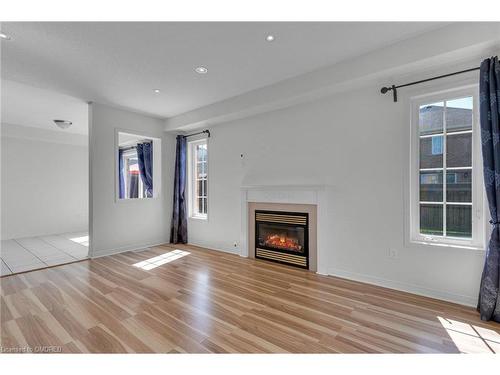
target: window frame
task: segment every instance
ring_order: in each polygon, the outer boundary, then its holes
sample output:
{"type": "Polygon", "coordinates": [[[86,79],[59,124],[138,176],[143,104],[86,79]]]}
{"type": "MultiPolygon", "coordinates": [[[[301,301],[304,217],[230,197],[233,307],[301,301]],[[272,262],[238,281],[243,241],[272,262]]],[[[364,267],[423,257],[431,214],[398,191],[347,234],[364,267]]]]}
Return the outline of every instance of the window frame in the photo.
{"type": "Polygon", "coordinates": [[[197,140],[188,141],[187,147],[188,151],[188,205],[189,219],[208,220],[209,206],[209,153],[208,138],[195,139],[197,140]],[[196,168],[196,147],[202,144],[206,145],[206,177],[206,213],[200,213],[195,211],[196,203],[195,201],[198,197],[194,195],[195,189],[195,185],[197,181],[195,172],[196,168]]]}
{"type": "Polygon", "coordinates": [[[162,181],[163,177],[162,168],[162,158],[164,151],[164,145],[163,138],[154,135],[149,132],[145,132],[119,127],[114,127],[114,150],[115,156],[114,160],[115,200],[114,200],[116,204],[125,204],[130,205],[143,204],[148,201],[160,199],[162,195],[162,181]],[[144,198],[134,198],[130,199],[126,198],[120,198],[119,191],[120,178],[119,175],[119,160],[120,138],[120,134],[135,136],[144,140],[152,141],[153,145],[153,196],[144,198]]]}
{"type": "MultiPolygon", "coordinates": [[[[484,187],[482,171],[482,162],[479,117],[479,86],[475,84],[459,88],[450,89],[416,96],[410,98],[410,125],[411,133],[410,156],[410,228],[409,239],[411,243],[466,248],[484,251],[486,226],[484,215],[485,210],[484,187]],[[472,238],[463,238],[424,234],[420,234],[420,147],[419,116],[420,106],[426,104],[463,98],[468,96],[473,97],[472,131],[472,238]]],[[[446,138],[449,134],[443,134],[443,214],[443,228],[446,224],[446,172],[450,169],[446,168],[446,138]]]]}

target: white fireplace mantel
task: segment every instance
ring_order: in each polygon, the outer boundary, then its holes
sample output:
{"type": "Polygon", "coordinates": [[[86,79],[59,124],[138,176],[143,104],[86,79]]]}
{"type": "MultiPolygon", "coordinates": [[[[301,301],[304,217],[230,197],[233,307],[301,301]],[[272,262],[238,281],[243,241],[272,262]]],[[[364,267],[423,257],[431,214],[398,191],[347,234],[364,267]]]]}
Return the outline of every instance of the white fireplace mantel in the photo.
{"type": "Polygon", "coordinates": [[[317,273],[322,274],[327,274],[328,263],[327,260],[328,253],[327,246],[328,220],[327,216],[328,198],[328,194],[331,189],[331,185],[253,185],[253,186],[241,186],[241,222],[240,245],[240,255],[243,257],[249,257],[248,246],[248,202],[296,204],[308,204],[317,206],[317,273]]]}

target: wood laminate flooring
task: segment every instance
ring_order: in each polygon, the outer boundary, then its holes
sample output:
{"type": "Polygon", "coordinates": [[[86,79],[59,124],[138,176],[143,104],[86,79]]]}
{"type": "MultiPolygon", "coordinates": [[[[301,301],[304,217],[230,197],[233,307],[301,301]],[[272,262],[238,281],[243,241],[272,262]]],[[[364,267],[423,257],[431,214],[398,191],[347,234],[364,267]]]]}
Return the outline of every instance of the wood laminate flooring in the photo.
{"type": "Polygon", "coordinates": [[[329,276],[321,276],[308,271],[189,246],[162,245],[140,252],[129,252],[1,278],[1,348],[3,352],[40,349],[66,352],[225,353],[412,353],[500,352],[500,324],[481,321],[473,308],[329,276]]]}

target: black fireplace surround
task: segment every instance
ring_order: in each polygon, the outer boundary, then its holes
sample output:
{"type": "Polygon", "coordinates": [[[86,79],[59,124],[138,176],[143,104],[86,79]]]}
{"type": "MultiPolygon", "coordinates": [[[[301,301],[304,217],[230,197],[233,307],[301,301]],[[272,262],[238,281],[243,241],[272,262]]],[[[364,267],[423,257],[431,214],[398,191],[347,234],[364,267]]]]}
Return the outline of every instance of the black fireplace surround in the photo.
{"type": "Polygon", "coordinates": [[[263,259],[307,269],[309,268],[309,220],[308,213],[255,210],[255,257],[258,259],[263,259]]]}

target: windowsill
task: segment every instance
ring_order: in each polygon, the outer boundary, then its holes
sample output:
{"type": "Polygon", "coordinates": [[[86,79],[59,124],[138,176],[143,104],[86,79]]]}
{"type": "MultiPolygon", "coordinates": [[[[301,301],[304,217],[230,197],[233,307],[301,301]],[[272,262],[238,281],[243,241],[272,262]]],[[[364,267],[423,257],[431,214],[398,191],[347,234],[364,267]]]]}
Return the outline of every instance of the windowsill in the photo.
{"type": "Polygon", "coordinates": [[[189,216],[189,219],[200,220],[204,221],[208,221],[208,216],[196,216],[192,215],[194,216],[189,216]]]}
{"type": "Polygon", "coordinates": [[[446,248],[452,249],[469,250],[476,252],[485,252],[485,247],[475,245],[459,244],[449,243],[434,241],[428,241],[417,239],[413,239],[408,242],[410,246],[415,245],[425,247],[429,247],[427,246],[446,248]]]}
{"type": "Polygon", "coordinates": [[[122,204],[133,203],[146,201],[155,200],[156,200],[160,197],[158,196],[152,196],[154,197],[142,198],[115,198],[115,203],[122,204]]]}

